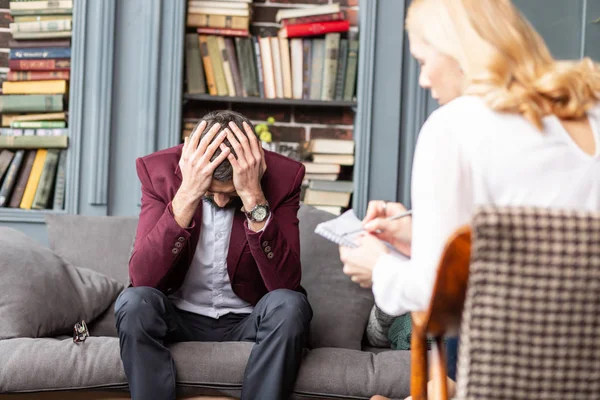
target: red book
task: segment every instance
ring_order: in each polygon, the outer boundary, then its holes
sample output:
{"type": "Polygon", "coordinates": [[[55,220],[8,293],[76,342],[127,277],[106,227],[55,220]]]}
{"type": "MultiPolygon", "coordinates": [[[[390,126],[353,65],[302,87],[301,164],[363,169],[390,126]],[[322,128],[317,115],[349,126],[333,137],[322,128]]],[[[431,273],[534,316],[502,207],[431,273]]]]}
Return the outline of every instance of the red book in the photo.
{"type": "Polygon", "coordinates": [[[9,61],[8,65],[11,70],[24,71],[48,71],[69,70],[71,65],[70,59],[36,59],[32,60],[18,59],[13,59],[9,61]]]}
{"type": "Polygon", "coordinates": [[[296,25],[291,25],[280,29],[279,34],[280,37],[289,38],[322,35],[329,33],[340,32],[347,32],[350,27],[349,21],[345,20],[343,21],[338,21],[324,22],[296,25]]]}
{"type": "Polygon", "coordinates": [[[28,81],[51,80],[69,80],[70,76],[70,71],[9,71],[7,75],[7,81],[28,81]]]}
{"type": "Polygon", "coordinates": [[[281,22],[282,27],[293,25],[302,24],[308,24],[318,22],[337,21],[345,19],[344,12],[341,11],[334,13],[317,15],[301,17],[285,19],[284,18],[281,22]]]}
{"type": "Polygon", "coordinates": [[[221,28],[200,27],[196,29],[198,34],[209,35],[229,36],[244,37],[249,37],[249,31],[245,29],[239,29],[221,28]]]}

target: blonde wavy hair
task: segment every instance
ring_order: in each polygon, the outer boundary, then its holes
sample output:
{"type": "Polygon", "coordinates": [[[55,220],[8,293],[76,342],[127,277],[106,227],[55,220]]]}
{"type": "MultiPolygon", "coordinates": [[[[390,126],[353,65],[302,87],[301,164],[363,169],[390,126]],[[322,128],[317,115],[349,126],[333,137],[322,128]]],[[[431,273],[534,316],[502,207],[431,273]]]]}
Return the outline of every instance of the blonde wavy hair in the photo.
{"type": "Polygon", "coordinates": [[[555,60],[541,37],[527,20],[509,0],[415,0],[409,8],[406,20],[406,28],[410,36],[417,36],[441,53],[451,57],[457,61],[465,74],[464,94],[479,96],[494,110],[501,112],[518,113],[533,123],[541,130],[543,117],[552,113],[562,119],[580,119],[598,102],[600,94],[600,68],[589,58],[574,62],[555,60]]]}

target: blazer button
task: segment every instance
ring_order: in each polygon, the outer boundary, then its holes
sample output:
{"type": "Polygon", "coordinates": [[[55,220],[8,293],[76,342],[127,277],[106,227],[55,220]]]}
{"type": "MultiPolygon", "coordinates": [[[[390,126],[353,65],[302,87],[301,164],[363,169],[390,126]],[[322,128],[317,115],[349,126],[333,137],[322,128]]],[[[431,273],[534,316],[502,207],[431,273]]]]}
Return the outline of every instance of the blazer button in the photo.
{"type": "Polygon", "coordinates": [[[176,255],[177,254],[178,254],[180,250],[177,248],[173,248],[172,251],[172,253],[176,255]]]}
{"type": "Polygon", "coordinates": [[[265,247],[269,245],[269,242],[268,241],[264,241],[262,244],[263,247],[265,247]]]}
{"type": "Polygon", "coordinates": [[[177,240],[180,242],[184,242],[185,240],[185,238],[183,237],[179,237],[177,240]]]}
{"type": "Polygon", "coordinates": [[[180,242],[175,242],[175,246],[176,248],[180,248],[184,245],[180,242]]]}
{"type": "Polygon", "coordinates": [[[274,253],[273,252],[269,252],[267,255],[268,258],[271,259],[274,257],[274,253]]]}
{"type": "Polygon", "coordinates": [[[269,253],[271,251],[271,247],[270,246],[266,246],[264,249],[264,250],[265,253],[269,253]]]}

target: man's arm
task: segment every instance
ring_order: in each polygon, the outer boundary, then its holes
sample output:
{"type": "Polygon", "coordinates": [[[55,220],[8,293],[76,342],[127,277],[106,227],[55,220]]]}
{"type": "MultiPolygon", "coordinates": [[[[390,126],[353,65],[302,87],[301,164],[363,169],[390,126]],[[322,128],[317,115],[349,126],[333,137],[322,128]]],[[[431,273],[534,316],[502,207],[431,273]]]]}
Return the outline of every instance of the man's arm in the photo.
{"type": "Polygon", "coordinates": [[[279,289],[297,290],[300,285],[301,275],[299,224],[297,216],[300,205],[300,197],[301,185],[306,169],[303,165],[298,171],[294,180],[293,189],[281,205],[271,214],[271,218],[262,231],[256,232],[248,227],[247,220],[245,224],[246,233],[250,248],[262,277],[268,291],[279,289]]]}
{"type": "Polygon", "coordinates": [[[187,257],[188,251],[187,247],[193,225],[185,229],[180,226],[174,216],[172,202],[167,203],[156,194],[143,159],[137,158],[136,163],[137,173],[142,185],[141,211],[138,224],[134,250],[129,262],[129,274],[134,286],[147,286],[158,288],[162,280],[179,261],[188,262],[180,259],[184,253],[187,257]]]}

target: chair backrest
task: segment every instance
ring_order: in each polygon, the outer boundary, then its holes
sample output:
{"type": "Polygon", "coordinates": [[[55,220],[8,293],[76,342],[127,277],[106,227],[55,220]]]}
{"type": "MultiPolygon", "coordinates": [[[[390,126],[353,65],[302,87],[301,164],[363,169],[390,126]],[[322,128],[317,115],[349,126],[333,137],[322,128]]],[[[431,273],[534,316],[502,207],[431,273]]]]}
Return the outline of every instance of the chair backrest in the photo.
{"type": "Polygon", "coordinates": [[[600,400],[600,214],[533,208],[515,208],[481,207],[473,218],[473,242],[467,293],[462,320],[459,354],[457,399],[513,400],[548,399],[600,400]]]}

